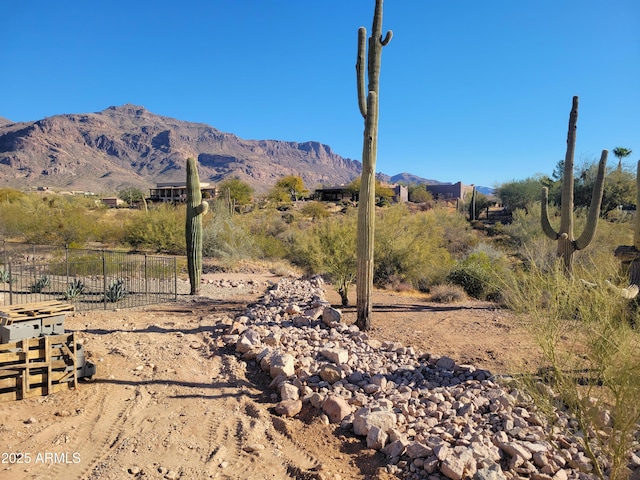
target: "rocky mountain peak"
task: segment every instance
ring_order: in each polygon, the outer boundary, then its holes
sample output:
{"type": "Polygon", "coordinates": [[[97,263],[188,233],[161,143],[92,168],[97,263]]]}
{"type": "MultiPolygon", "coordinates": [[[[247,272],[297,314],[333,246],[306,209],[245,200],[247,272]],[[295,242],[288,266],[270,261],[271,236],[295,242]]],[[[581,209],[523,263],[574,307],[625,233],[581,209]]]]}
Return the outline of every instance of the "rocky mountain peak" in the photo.
{"type": "Polygon", "coordinates": [[[200,178],[204,181],[215,183],[229,177],[237,177],[252,185],[259,192],[267,191],[281,176],[300,174],[309,188],[348,182],[360,174],[361,166],[360,162],[342,157],[333,152],[329,146],[313,141],[300,143],[277,140],[244,140],[230,133],[224,133],[207,124],[189,122],[154,114],[141,106],[126,104],[121,106],[111,106],[99,112],[93,113],[56,115],[32,122],[13,123],[0,121],[0,186],[23,188],[45,186],[102,193],[112,193],[129,186],[147,189],[160,182],[184,181],[186,158],[193,156],[199,159],[200,178]]]}

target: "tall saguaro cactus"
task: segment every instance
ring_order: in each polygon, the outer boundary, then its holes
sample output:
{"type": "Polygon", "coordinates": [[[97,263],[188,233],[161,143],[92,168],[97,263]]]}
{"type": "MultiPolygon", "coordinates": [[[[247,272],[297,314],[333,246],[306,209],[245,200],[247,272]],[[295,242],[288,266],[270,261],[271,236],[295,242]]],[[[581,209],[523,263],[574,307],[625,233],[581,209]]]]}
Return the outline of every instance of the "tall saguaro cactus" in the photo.
{"type": "Polygon", "coordinates": [[[190,285],[190,295],[197,295],[199,292],[201,275],[202,271],[202,216],[207,213],[209,205],[206,201],[202,201],[199,178],[196,161],[194,158],[188,158],[186,166],[186,200],[187,204],[186,217],[186,234],[187,262],[190,285]]]}
{"type": "Polygon", "coordinates": [[[371,295],[373,287],[374,255],[375,190],[375,167],[377,155],[379,82],[382,47],[388,44],[392,37],[392,31],[388,31],[383,39],[382,34],[383,0],[376,0],[371,36],[368,40],[368,52],[367,63],[365,67],[365,57],[367,53],[366,28],[361,26],[358,31],[358,52],[356,65],[358,102],[360,111],[364,119],[364,136],[362,160],[362,173],[359,197],[357,235],[357,316],[356,325],[362,330],[368,330],[371,325],[371,295]],[[368,70],[368,84],[365,86],[365,69],[368,70]]]}
{"type": "Polygon", "coordinates": [[[587,223],[583,232],[578,238],[574,240],[573,225],[574,187],[574,177],[573,173],[578,111],[578,97],[574,96],[570,114],[567,141],[567,149],[564,164],[564,171],[561,198],[561,222],[559,232],[551,226],[548,215],[548,188],[543,186],[541,202],[541,225],[544,232],[548,237],[558,242],[557,253],[563,260],[566,273],[571,274],[574,252],[586,248],[590,243],[595,235],[604,189],[604,181],[608,151],[603,149],[599,163],[596,180],[593,190],[591,202],[587,217],[587,223]]]}

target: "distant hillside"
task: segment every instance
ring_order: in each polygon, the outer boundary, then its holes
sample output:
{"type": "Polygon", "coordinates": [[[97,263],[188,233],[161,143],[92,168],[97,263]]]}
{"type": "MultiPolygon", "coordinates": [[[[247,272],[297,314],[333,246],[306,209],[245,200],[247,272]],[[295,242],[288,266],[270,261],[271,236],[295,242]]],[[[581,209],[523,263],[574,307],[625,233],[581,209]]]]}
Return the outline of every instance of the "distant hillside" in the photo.
{"type": "Polygon", "coordinates": [[[12,121],[3,117],[0,117],[0,126],[11,123],[13,123],[12,121]]]}
{"type": "Polygon", "coordinates": [[[410,184],[425,184],[429,185],[438,184],[444,183],[436,180],[428,179],[423,178],[409,173],[405,172],[388,177],[387,182],[393,184],[397,183],[410,184]]]}
{"type": "Polygon", "coordinates": [[[24,189],[37,186],[45,186],[100,193],[117,191],[130,186],[147,189],[159,182],[184,181],[186,160],[190,155],[198,159],[201,182],[218,182],[229,177],[238,177],[250,184],[259,192],[265,192],[283,175],[300,175],[308,188],[345,183],[361,174],[361,162],[341,157],[334,153],[329,146],[312,141],[301,143],[273,140],[244,140],[232,134],[222,132],[206,124],[188,122],[154,114],[139,106],[125,105],[118,107],[110,107],[98,113],[57,115],[33,122],[12,123],[0,121],[0,185],[24,189]]]}

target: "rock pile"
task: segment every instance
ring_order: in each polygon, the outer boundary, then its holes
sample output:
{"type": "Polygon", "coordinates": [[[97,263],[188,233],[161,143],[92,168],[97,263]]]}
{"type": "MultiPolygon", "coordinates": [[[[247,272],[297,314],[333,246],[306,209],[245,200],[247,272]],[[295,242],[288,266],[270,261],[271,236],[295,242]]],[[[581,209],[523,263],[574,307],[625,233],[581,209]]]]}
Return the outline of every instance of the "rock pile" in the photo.
{"type": "MultiPolygon", "coordinates": [[[[236,318],[221,340],[245,360],[254,362],[271,375],[277,414],[294,417],[306,402],[321,410],[326,422],[338,423],[366,439],[367,446],[384,452],[389,459],[388,472],[405,479],[473,478],[483,480],[495,480],[525,477],[537,480],[554,479],[558,480],[594,478],[594,466],[576,437],[568,433],[578,427],[573,420],[558,411],[555,426],[550,426],[525,395],[497,382],[488,371],[457,363],[450,358],[420,353],[398,343],[377,341],[357,328],[340,322],[340,312],[331,308],[324,298],[321,278],[307,280],[283,279],[265,294],[261,301],[249,307],[245,314],[236,318]]],[[[640,457],[632,454],[629,465],[633,477],[640,478],[640,457]]]]}

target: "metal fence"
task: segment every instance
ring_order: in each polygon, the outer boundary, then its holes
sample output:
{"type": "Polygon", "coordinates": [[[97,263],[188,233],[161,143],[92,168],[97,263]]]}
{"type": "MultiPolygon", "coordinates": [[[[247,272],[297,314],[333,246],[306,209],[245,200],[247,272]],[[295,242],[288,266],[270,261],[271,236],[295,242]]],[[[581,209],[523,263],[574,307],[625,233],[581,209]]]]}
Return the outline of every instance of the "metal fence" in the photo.
{"type": "Polygon", "coordinates": [[[125,308],[177,301],[177,262],[175,257],[135,254],[102,250],[77,249],[5,243],[0,262],[0,305],[9,305],[51,300],[62,300],[74,304],[77,311],[114,308],[125,308]]]}

